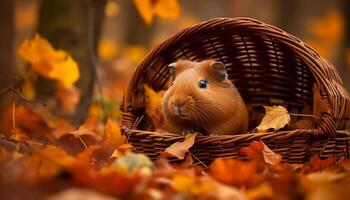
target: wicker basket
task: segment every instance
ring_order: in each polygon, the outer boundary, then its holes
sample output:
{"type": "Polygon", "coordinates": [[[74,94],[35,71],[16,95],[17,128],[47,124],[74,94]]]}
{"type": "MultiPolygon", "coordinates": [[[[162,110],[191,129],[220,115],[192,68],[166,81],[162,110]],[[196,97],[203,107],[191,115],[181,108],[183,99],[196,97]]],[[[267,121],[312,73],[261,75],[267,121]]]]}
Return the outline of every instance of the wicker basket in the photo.
{"type": "Polygon", "coordinates": [[[217,18],[189,27],[169,38],[149,52],[146,56],[138,65],[128,84],[121,107],[123,130],[134,147],[135,151],[145,153],[153,159],[157,159],[160,153],[167,147],[175,142],[183,140],[184,136],[174,134],[153,132],[144,130],[148,122],[145,112],[145,98],[142,84],[147,84],[156,91],[164,89],[169,77],[168,64],[182,58],[197,60],[212,58],[225,63],[228,69],[229,77],[239,90],[246,104],[255,108],[264,105],[284,105],[290,111],[296,113],[305,113],[309,105],[312,111],[313,99],[313,85],[317,84],[321,89],[321,98],[331,110],[331,114],[323,113],[317,117],[321,119],[316,128],[264,133],[250,133],[238,135],[206,136],[198,136],[194,145],[190,150],[193,155],[203,162],[209,163],[218,157],[228,157],[245,158],[240,153],[240,148],[246,146],[254,140],[262,140],[274,151],[281,154],[284,160],[293,163],[302,163],[308,161],[311,155],[316,153],[323,157],[337,156],[349,158],[350,133],[345,130],[350,120],[350,98],[348,93],[342,86],[342,82],[334,66],[321,57],[317,52],[297,38],[273,26],[248,18],[217,18]]]}

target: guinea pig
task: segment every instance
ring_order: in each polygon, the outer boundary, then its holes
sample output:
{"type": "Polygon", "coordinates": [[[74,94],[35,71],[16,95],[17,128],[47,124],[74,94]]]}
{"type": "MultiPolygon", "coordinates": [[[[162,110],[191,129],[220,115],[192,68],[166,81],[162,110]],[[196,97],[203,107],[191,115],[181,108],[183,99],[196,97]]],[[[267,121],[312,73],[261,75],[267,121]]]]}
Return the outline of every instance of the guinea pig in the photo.
{"type": "Polygon", "coordinates": [[[165,93],[162,102],[162,108],[165,119],[172,123],[179,128],[179,134],[183,134],[187,132],[196,131],[206,134],[214,135],[233,134],[243,133],[247,131],[248,123],[248,116],[246,107],[238,91],[232,82],[228,78],[226,67],[223,63],[211,59],[199,62],[195,62],[187,60],[180,60],[167,66],[174,81],[165,93]]]}

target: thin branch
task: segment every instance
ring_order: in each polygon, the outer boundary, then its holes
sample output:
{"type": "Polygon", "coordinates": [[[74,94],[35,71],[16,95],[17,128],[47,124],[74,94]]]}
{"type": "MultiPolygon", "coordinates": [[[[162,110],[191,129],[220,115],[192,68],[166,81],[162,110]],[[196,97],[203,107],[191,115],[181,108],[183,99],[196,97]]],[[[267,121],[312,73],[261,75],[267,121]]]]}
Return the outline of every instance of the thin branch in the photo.
{"type": "Polygon", "coordinates": [[[188,152],[192,154],[191,155],[201,164],[206,168],[208,169],[208,166],[205,164],[198,158],[192,153],[190,152],[188,152]]]}
{"type": "Polygon", "coordinates": [[[317,118],[315,115],[305,114],[289,113],[289,115],[294,116],[307,117],[317,118]]]}
{"type": "Polygon", "coordinates": [[[43,102],[38,100],[32,100],[26,99],[28,98],[24,96],[21,92],[16,89],[12,87],[8,87],[6,88],[5,88],[0,91],[0,95],[2,94],[10,91],[17,95],[20,99],[28,103],[39,103],[45,106],[47,105],[43,102]]]}

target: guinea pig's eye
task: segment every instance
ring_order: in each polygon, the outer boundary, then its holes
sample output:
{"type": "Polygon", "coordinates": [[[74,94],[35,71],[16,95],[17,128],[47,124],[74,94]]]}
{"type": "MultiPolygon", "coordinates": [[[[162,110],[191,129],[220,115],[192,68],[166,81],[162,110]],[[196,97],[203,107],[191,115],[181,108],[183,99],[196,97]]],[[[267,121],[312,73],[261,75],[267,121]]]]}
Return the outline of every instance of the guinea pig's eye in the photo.
{"type": "Polygon", "coordinates": [[[206,88],[207,86],[207,81],[205,80],[200,80],[199,83],[199,87],[202,88],[206,88]]]}

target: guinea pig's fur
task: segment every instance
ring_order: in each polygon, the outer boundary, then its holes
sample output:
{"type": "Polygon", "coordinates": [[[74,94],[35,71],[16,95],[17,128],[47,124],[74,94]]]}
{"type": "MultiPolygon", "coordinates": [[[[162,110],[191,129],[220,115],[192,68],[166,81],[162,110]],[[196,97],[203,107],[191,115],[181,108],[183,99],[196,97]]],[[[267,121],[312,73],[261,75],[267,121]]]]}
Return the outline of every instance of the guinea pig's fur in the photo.
{"type": "Polygon", "coordinates": [[[174,78],[174,82],[165,93],[162,102],[162,107],[165,118],[179,128],[179,134],[193,130],[201,131],[211,135],[234,134],[243,133],[247,131],[248,123],[248,116],[246,107],[239,93],[234,85],[227,77],[227,72],[225,66],[221,63],[214,60],[205,60],[201,62],[195,62],[187,60],[180,60],[168,66],[174,78]]]}

